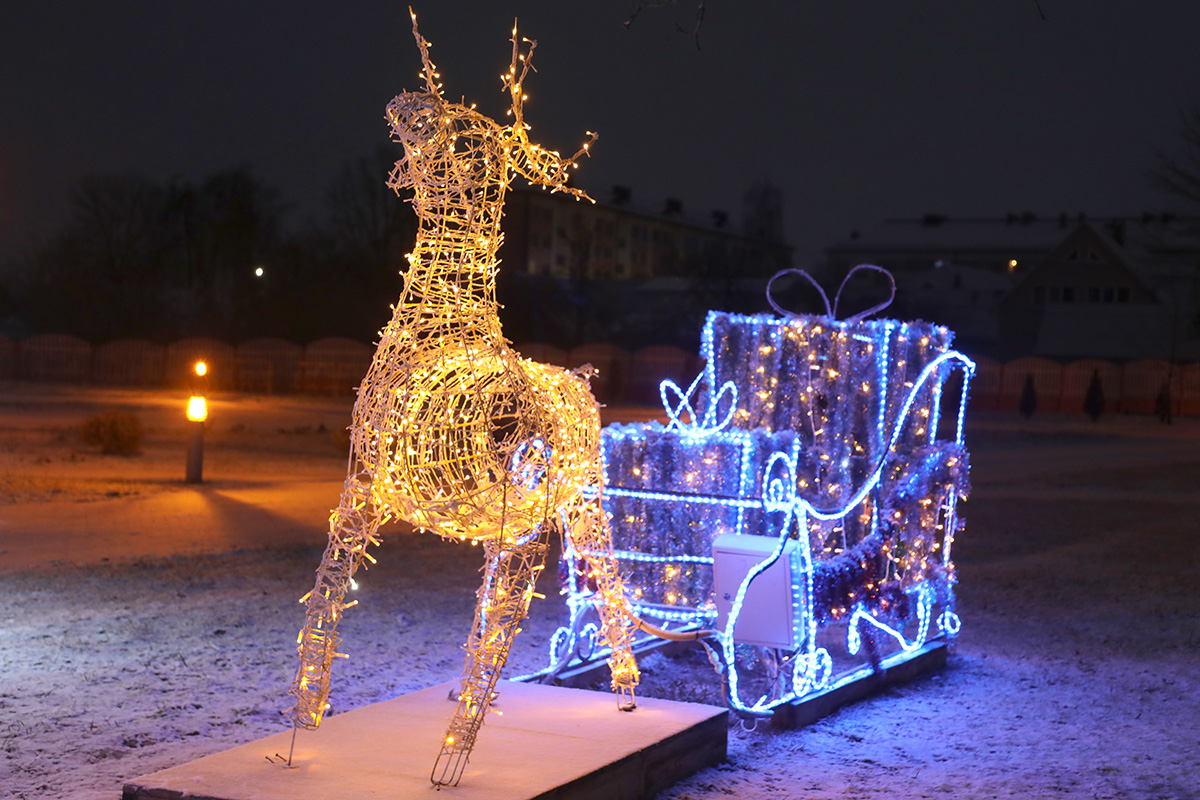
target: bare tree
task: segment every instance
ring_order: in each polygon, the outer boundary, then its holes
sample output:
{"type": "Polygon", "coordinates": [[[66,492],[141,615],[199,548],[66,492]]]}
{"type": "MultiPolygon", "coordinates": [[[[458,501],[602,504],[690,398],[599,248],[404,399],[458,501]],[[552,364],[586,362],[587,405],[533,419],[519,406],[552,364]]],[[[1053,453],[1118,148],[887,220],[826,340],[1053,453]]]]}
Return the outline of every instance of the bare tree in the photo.
{"type": "MultiPolygon", "coordinates": [[[[694,21],[690,30],[677,23],[675,28],[681,33],[692,35],[698,50],[700,48],[699,32],[704,18],[706,0],[696,0],[697,4],[694,13],[694,21]]],[[[638,0],[624,24],[627,29],[631,27],[635,20],[645,9],[675,4],[677,0],[638,0]]]]}
{"type": "Polygon", "coordinates": [[[1189,210],[1200,212],[1200,102],[1189,111],[1180,110],[1180,146],[1173,153],[1161,151],[1157,153],[1157,166],[1152,173],[1156,185],[1177,200],[1181,201],[1189,210]]]}
{"type": "Polygon", "coordinates": [[[325,195],[325,204],[329,212],[331,232],[337,247],[350,256],[354,263],[349,266],[367,273],[384,272],[393,276],[403,267],[403,256],[415,238],[416,219],[410,205],[386,184],[397,159],[396,146],[389,144],[380,147],[374,153],[343,164],[339,175],[328,188],[325,195]]]}

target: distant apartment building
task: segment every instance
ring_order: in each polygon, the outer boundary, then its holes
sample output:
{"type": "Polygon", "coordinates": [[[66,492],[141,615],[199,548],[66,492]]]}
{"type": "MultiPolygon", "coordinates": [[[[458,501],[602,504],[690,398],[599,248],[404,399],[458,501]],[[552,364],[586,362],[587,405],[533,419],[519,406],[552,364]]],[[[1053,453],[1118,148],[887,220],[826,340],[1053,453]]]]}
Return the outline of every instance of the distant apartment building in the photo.
{"type": "Polygon", "coordinates": [[[657,210],[636,205],[628,188],[615,187],[609,202],[579,202],[569,195],[530,189],[512,191],[507,197],[503,228],[505,239],[500,255],[507,268],[531,276],[590,281],[643,281],[658,278],[718,279],[765,278],[790,264],[790,248],[782,242],[781,223],[776,223],[769,207],[761,212],[769,218],[762,221],[748,213],[739,232],[725,211],[715,210],[701,220],[684,213],[682,201],[668,197],[657,210]]]}

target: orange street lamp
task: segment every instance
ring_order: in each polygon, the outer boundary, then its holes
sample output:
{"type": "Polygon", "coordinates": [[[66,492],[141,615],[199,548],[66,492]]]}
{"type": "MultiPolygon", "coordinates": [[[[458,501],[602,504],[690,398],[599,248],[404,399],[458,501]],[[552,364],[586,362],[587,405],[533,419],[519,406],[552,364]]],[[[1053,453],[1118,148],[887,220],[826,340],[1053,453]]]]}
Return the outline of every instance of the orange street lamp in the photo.
{"type": "Polygon", "coordinates": [[[186,415],[188,420],[194,422],[204,422],[207,418],[207,406],[205,397],[193,395],[189,399],[186,415]]]}
{"type": "MultiPolygon", "coordinates": [[[[206,398],[202,395],[192,395],[189,399],[186,411],[186,416],[190,423],[192,434],[187,459],[185,483],[198,483],[202,481],[203,441],[204,427],[207,416],[207,407],[206,398]]],[[[207,376],[207,366],[204,361],[196,362],[194,370],[196,375],[202,377],[207,376]]]]}

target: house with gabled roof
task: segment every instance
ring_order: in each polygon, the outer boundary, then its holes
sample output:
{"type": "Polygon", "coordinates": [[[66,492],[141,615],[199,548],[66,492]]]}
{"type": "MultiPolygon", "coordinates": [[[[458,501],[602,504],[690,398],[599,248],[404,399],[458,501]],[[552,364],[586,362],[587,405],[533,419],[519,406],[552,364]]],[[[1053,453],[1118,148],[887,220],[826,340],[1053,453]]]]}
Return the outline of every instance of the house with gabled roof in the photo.
{"type": "Polygon", "coordinates": [[[1149,269],[1151,258],[1139,241],[1119,242],[1105,229],[1083,221],[1016,283],[1000,305],[1000,356],[1036,355],[1058,360],[1096,358],[1121,361],[1158,357],[1188,361],[1200,356],[1200,348],[1189,321],[1194,315],[1188,282],[1194,281],[1194,273],[1177,272],[1184,282],[1175,287],[1162,281],[1167,272],[1149,269]]]}
{"type": "Polygon", "coordinates": [[[967,351],[1005,359],[1032,354],[1060,360],[1094,357],[1122,360],[1152,357],[1185,360],[1200,359],[1200,249],[1179,234],[1193,221],[1158,214],[1093,220],[1083,217],[1040,218],[1031,213],[992,219],[957,219],[932,214],[918,220],[888,220],[864,235],[853,236],[827,249],[831,284],[856,263],[873,263],[894,273],[899,293],[889,315],[929,319],[962,330],[959,344],[967,351]]]}
{"type": "Polygon", "coordinates": [[[1000,304],[1001,356],[1034,355],[1063,359],[1090,357],[1129,359],[1165,354],[1170,338],[1170,312],[1127,258],[1126,251],[1105,232],[1085,221],[1078,225],[1021,278],[1000,304]]]}

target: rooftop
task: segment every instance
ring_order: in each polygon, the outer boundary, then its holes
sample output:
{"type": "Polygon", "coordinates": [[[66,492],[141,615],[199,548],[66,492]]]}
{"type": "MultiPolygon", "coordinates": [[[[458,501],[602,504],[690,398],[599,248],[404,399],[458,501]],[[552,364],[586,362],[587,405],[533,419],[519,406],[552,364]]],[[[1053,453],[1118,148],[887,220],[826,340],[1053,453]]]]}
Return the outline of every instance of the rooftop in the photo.
{"type": "Polygon", "coordinates": [[[1118,241],[1158,242],[1179,239],[1185,227],[1200,228],[1200,219],[1162,214],[1144,214],[1137,216],[1090,217],[1083,215],[1039,216],[1031,212],[990,218],[976,217],[954,217],[938,214],[927,214],[920,218],[886,220],[863,232],[856,231],[827,248],[829,252],[880,251],[907,251],[918,252],[1015,250],[1046,252],[1059,243],[1080,224],[1087,223],[1118,241]]]}

